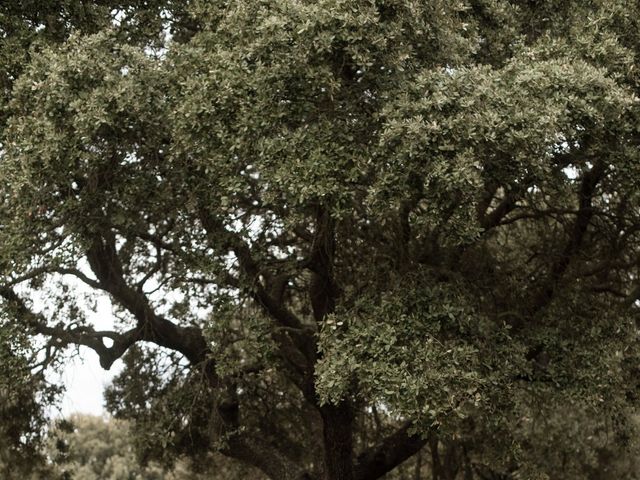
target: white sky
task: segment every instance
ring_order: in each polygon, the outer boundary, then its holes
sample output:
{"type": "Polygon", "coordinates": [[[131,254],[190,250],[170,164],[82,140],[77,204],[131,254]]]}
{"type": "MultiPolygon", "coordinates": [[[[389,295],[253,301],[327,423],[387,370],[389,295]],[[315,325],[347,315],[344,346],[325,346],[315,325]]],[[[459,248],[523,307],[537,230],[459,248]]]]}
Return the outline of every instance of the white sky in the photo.
{"type": "Polygon", "coordinates": [[[80,357],[75,357],[72,362],[68,363],[62,374],[62,380],[66,388],[60,407],[62,415],[66,417],[73,413],[83,413],[95,415],[101,415],[105,414],[103,391],[120,369],[121,361],[116,362],[109,371],[105,371],[99,364],[97,353],[87,348],[81,346],[80,357]]]}

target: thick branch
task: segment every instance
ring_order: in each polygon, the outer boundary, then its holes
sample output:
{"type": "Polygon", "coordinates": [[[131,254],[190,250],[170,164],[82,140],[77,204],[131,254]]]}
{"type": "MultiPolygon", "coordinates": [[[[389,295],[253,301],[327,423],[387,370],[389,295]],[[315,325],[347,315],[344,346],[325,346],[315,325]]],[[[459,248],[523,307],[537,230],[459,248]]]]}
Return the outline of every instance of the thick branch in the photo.
{"type": "Polygon", "coordinates": [[[354,474],[354,480],[374,480],[381,477],[395,468],[410,457],[417,453],[427,442],[427,439],[415,434],[411,435],[409,431],[411,427],[411,423],[407,422],[395,432],[384,439],[381,443],[367,451],[359,455],[354,474]]]}
{"type": "Polygon", "coordinates": [[[259,280],[261,273],[259,265],[253,258],[251,250],[244,240],[232,232],[228,231],[220,221],[210,214],[208,210],[202,208],[199,212],[200,219],[213,244],[215,239],[223,239],[216,242],[215,246],[233,252],[238,260],[241,269],[245,276],[251,280],[250,288],[255,301],[275,320],[282,326],[303,330],[302,322],[281,303],[272,298],[259,280]]]}
{"type": "Polygon", "coordinates": [[[288,364],[294,364],[293,373],[310,379],[300,379],[297,383],[306,395],[312,395],[313,371],[316,355],[315,339],[312,333],[293,312],[288,309],[281,299],[274,298],[267,290],[259,278],[264,275],[260,267],[253,257],[250,247],[240,236],[227,230],[219,219],[215,217],[205,208],[200,208],[199,213],[200,219],[212,245],[217,248],[233,252],[238,260],[239,265],[243,275],[250,280],[249,293],[253,299],[276,324],[274,338],[284,353],[283,357],[288,364]],[[302,363],[298,362],[299,357],[302,357],[302,363]]]}
{"type": "Polygon", "coordinates": [[[270,295],[259,280],[260,273],[260,269],[251,254],[249,247],[243,242],[236,238],[231,247],[245,275],[253,280],[251,288],[254,299],[268,314],[284,327],[303,330],[302,322],[290,311],[270,295]]]}
{"type": "Polygon", "coordinates": [[[594,209],[592,205],[592,200],[598,184],[602,179],[606,172],[606,166],[603,162],[597,161],[591,170],[584,174],[583,176],[578,195],[578,202],[579,206],[571,230],[570,236],[563,250],[551,267],[549,276],[538,303],[538,307],[542,308],[550,302],[556,288],[558,282],[562,277],[566,271],[572,259],[581,247],[590,222],[594,214],[594,209]]]}
{"type": "Polygon", "coordinates": [[[500,224],[504,217],[510,213],[516,206],[516,195],[512,192],[507,192],[505,196],[495,208],[489,213],[484,215],[481,219],[481,225],[485,231],[493,228],[500,224]]]}
{"type": "Polygon", "coordinates": [[[101,288],[110,293],[112,297],[136,318],[143,339],[182,353],[190,362],[196,364],[205,360],[208,350],[207,344],[200,330],[194,327],[181,327],[155,313],[144,294],[140,291],[128,286],[124,279],[122,267],[117,256],[115,244],[115,239],[110,232],[103,236],[95,238],[87,254],[90,266],[97,278],[101,288]]]}

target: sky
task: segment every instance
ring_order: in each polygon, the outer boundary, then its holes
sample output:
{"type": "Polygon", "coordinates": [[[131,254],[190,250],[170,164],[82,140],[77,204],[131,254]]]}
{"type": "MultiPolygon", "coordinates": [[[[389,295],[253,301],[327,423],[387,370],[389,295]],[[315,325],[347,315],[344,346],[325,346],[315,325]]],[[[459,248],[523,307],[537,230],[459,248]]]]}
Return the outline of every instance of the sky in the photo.
{"type": "Polygon", "coordinates": [[[79,356],[70,361],[60,376],[66,388],[60,407],[60,414],[65,417],[73,413],[82,413],[96,415],[106,414],[103,403],[103,392],[105,387],[121,368],[121,361],[116,362],[109,371],[105,371],[99,364],[97,353],[85,347],[81,347],[79,356]]]}

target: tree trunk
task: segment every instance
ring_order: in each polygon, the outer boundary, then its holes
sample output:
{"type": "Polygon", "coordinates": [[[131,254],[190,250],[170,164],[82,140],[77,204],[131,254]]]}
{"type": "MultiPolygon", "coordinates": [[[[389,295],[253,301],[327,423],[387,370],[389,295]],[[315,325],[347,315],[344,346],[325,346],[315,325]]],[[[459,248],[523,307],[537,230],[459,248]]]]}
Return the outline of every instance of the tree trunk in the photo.
{"type": "Polygon", "coordinates": [[[352,407],[348,401],[344,401],[337,405],[326,405],[320,408],[323,421],[323,428],[325,480],[353,480],[353,425],[354,417],[352,407]]]}

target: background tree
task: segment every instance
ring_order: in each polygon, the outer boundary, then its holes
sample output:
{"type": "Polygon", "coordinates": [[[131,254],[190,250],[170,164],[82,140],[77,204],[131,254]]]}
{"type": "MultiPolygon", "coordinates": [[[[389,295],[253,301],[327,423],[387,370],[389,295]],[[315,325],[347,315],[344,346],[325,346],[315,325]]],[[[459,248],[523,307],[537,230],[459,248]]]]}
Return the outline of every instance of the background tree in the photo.
{"type": "Polygon", "coordinates": [[[207,478],[225,479],[248,478],[261,479],[260,474],[219,455],[212,455],[206,458],[200,458],[198,465],[186,459],[178,459],[171,472],[167,472],[157,463],[151,462],[145,465],[140,465],[136,457],[136,450],[130,426],[127,422],[86,415],[74,415],[69,419],[58,423],[49,433],[45,449],[46,455],[52,462],[52,471],[47,478],[83,480],[203,480],[207,478]]]}
{"type": "Polygon", "coordinates": [[[13,40],[21,52],[6,79],[0,174],[0,262],[7,323],[41,336],[53,354],[71,344],[94,348],[105,368],[124,357],[126,368],[110,388],[108,406],[118,417],[135,419],[142,457],[169,463],[178,455],[218,451],[277,479],[373,480],[381,477],[429,445],[433,478],[554,478],[590,464],[566,427],[597,415],[625,446],[637,392],[638,205],[638,6],[633,2],[531,2],[487,0],[415,2],[410,0],[211,2],[52,3],[6,10],[5,56],[13,40]],[[97,331],[85,320],[88,302],[76,282],[83,282],[92,294],[108,294],[120,322],[116,331],[97,331]],[[552,456],[533,426],[546,418],[567,422],[552,456]]]}

